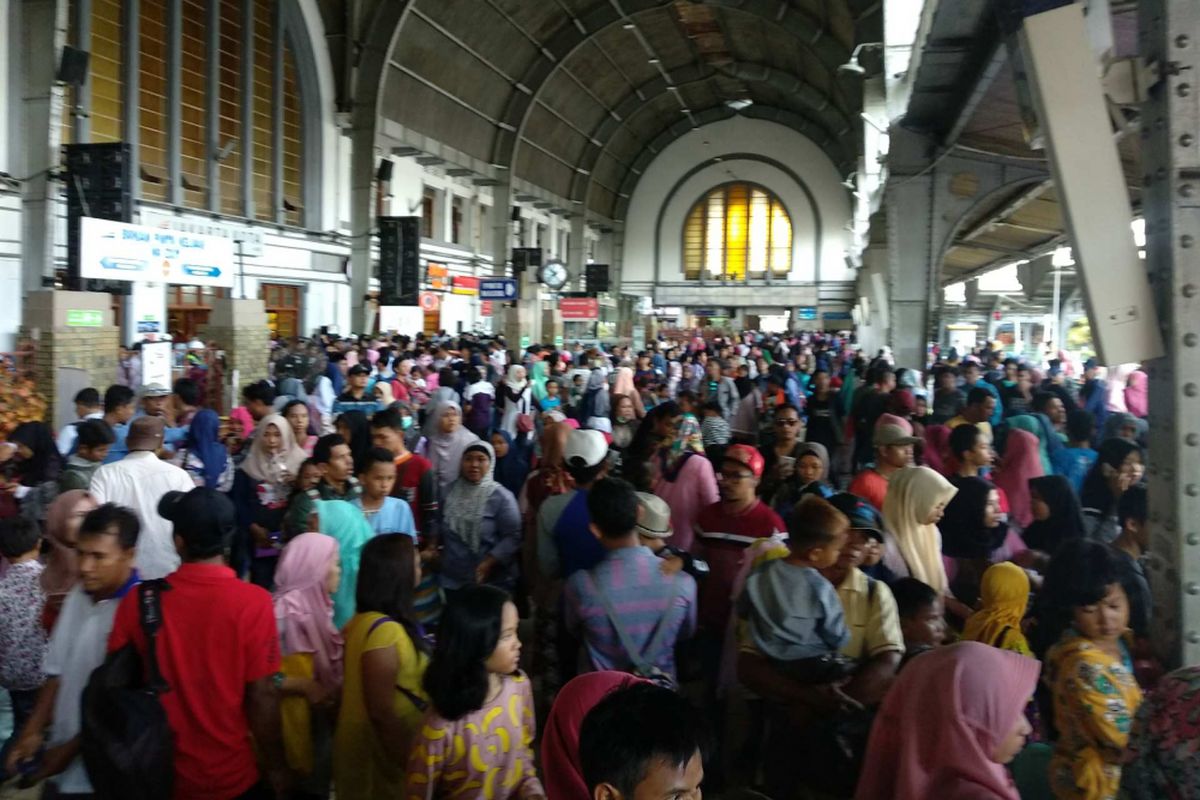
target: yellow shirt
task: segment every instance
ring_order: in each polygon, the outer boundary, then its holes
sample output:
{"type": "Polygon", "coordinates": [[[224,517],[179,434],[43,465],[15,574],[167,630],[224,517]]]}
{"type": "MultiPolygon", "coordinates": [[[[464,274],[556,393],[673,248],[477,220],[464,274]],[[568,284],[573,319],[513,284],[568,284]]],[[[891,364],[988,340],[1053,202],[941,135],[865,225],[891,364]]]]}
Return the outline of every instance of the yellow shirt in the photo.
{"type": "MultiPolygon", "coordinates": [[[[417,650],[404,627],[385,618],[382,614],[371,612],[354,615],[344,630],[344,685],[334,740],[334,786],[338,800],[386,800],[403,797],[405,789],[405,763],[392,760],[378,740],[365,706],[362,676],[362,659],[365,652],[386,648],[395,648],[399,661],[395,684],[428,703],[428,698],[420,684],[429,659],[417,650]]],[[[415,737],[420,728],[424,712],[409,695],[398,689],[394,694],[393,711],[403,722],[410,737],[415,737]]]]}
{"type": "Polygon", "coordinates": [[[949,420],[945,423],[947,428],[952,430],[957,427],[966,424],[974,424],[984,435],[989,444],[994,442],[993,429],[989,422],[983,422],[971,423],[960,415],[949,420]]]}

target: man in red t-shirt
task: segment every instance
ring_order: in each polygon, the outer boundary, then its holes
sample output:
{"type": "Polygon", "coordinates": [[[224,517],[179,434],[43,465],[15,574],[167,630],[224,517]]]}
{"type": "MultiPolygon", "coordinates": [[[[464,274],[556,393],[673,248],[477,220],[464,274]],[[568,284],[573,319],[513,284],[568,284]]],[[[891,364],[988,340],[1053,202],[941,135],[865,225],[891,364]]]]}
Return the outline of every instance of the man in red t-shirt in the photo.
{"type": "Polygon", "coordinates": [[[700,583],[699,602],[699,622],[701,630],[707,635],[724,637],[731,608],[731,589],[742,564],[746,549],[757,541],[784,532],[786,527],[777,513],[757,497],[756,492],[764,467],[764,460],[759,451],[749,445],[740,444],[727,447],[717,476],[721,500],[704,508],[697,517],[697,555],[707,561],[711,573],[700,583]]]}
{"type": "MultiPolygon", "coordinates": [[[[156,639],[157,661],[169,690],[160,696],[174,737],[175,775],[174,800],[255,800],[286,796],[287,773],[280,728],[279,693],[280,648],[271,595],[260,587],[239,580],[225,562],[236,525],[236,512],[226,496],[205,487],[186,492],[168,492],[158,504],[158,513],[173,523],[173,537],[183,564],[166,578],[167,588],[160,594],[162,623],[156,639]],[[268,766],[268,783],[261,782],[255,748],[268,766]]],[[[144,658],[147,644],[140,623],[137,591],[128,593],[117,610],[108,644],[111,653],[132,642],[144,658]]]]}
{"type": "Polygon", "coordinates": [[[375,413],[370,422],[373,446],[385,449],[393,453],[397,470],[396,480],[391,495],[406,500],[410,505],[416,525],[425,541],[437,534],[432,528],[438,512],[438,501],[436,489],[436,475],[429,460],[408,450],[404,440],[404,416],[395,409],[391,408],[375,413]]]}
{"type": "Polygon", "coordinates": [[[913,464],[913,446],[923,441],[899,425],[889,424],[881,424],[876,427],[873,440],[876,452],[875,465],[858,473],[848,488],[848,492],[859,497],[878,509],[882,509],[891,475],[900,470],[913,464]]]}

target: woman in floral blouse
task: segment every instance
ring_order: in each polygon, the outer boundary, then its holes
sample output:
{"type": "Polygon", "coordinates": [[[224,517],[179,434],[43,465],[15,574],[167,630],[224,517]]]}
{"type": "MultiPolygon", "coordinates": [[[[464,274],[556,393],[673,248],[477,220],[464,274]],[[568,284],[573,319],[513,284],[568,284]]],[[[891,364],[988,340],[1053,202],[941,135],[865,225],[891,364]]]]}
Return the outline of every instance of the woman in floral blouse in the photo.
{"type": "Polygon", "coordinates": [[[1122,800],[1183,800],[1200,796],[1200,665],[1178,670],[1165,677],[1141,707],[1135,720],[1122,772],[1121,795],[1122,800]]]}
{"type": "Polygon", "coordinates": [[[1038,624],[1062,631],[1047,653],[1044,679],[1052,697],[1053,723],[1058,732],[1050,769],[1051,788],[1058,800],[1115,800],[1120,785],[1122,758],[1142,695],[1135,680],[1126,639],[1129,633],[1129,608],[1126,594],[1120,583],[1118,566],[1107,546],[1080,539],[1061,548],[1047,572],[1043,595],[1045,611],[1038,624]]]}

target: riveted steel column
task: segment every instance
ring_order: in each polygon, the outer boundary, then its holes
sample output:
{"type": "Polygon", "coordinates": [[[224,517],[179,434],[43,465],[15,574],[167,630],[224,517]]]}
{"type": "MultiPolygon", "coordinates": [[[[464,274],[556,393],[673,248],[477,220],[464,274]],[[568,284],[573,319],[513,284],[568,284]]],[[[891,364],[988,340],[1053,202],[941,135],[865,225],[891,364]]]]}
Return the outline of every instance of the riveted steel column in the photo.
{"type": "Polygon", "coordinates": [[[1200,140],[1200,6],[1193,0],[1144,0],[1139,4],[1141,51],[1148,63],[1157,65],[1160,77],[1142,108],[1143,204],[1147,236],[1147,263],[1168,354],[1144,365],[1150,377],[1150,436],[1149,463],[1151,559],[1148,575],[1155,597],[1155,634],[1154,638],[1169,666],[1200,663],[1200,140]]]}

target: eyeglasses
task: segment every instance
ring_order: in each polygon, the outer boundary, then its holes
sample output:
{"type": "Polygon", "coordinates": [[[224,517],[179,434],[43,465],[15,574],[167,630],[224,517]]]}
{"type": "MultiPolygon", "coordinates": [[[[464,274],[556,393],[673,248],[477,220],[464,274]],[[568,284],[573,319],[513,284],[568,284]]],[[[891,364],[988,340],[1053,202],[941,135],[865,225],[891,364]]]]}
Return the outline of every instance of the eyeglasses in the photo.
{"type": "Polygon", "coordinates": [[[792,426],[799,425],[800,421],[797,419],[777,419],[774,421],[776,425],[781,425],[792,426]]]}

